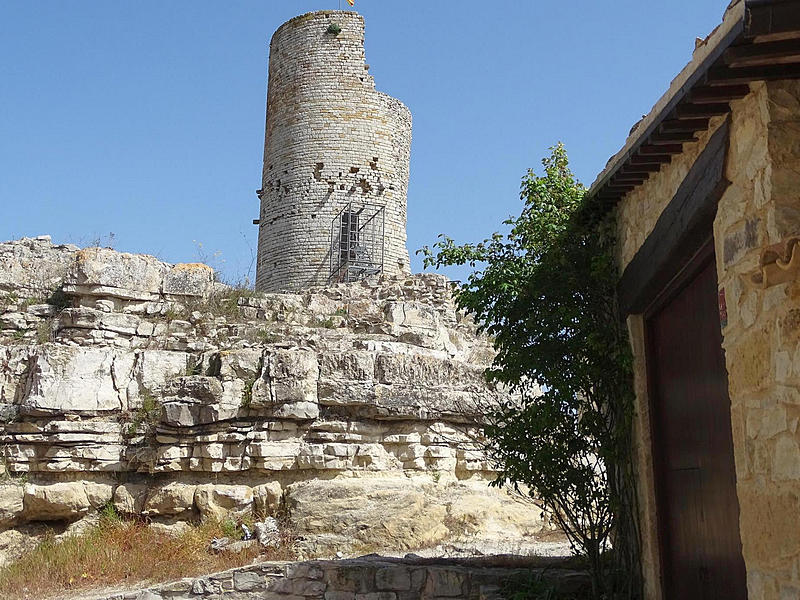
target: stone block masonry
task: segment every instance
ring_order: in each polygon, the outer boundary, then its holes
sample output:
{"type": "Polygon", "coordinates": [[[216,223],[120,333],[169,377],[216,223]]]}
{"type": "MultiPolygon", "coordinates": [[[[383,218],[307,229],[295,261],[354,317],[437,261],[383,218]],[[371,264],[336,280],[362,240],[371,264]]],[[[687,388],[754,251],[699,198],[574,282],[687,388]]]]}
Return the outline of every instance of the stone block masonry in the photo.
{"type": "Polygon", "coordinates": [[[523,583],[537,577],[555,586],[562,593],[571,597],[588,597],[588,578],[585,572],[571,569],[570,561],[538,558],[512,558],[456,560],[427,559],[411,556],[401,560],[370,555],[356,559],[337,561],[316,561],[297,563],[263,563],[198,578],[189,578],[149,588],[109,594],[87,595],[79,600],[178,600],[227,598],[245,600],[453,600],[461,599],[500,600],[506,596],[504,589],[516,582],[523,583]]]}
{"type": "Polygon", "coordinates": [[[406,244],[406,207],[411,137],[411,114],[401,102],[377,91],[365,61],[363,17],[353,12],[324,11],[299,16],[279,27],[270,44],[269,77],[264,160],[263,165],[256,288],[263,291],[294,291],[329,283],[332,221],[348,203],[368,203],[385,207],[383,269],[389,275],[408,272],[409,260],[406,244]]]}
{"type": "MultiPolygon", "coordinates": [[[[769,286],[753,285],[753,275],[760,272],[760,260],[764,250],[796,237],[800,231],[798,195],[800,179],[800,81],[770,81],[751,84],[751,94],[731,103],[730,146],[725,175],[730,184],[718,203],[713,229],[719,292],[725,300],[726,318],[721,323],[728,381],[742,551],[746,566],[749,598],[800,598],[800,528],[797,523],[800,506],[800,395],[800,283],[797,279],[769,286]]],[[[617,208],[620,269],[627,265],[650,234],[662,212],[717,129],[722,125],[724,117],[715,117],[708,131],[698,134],[698,141],[685,144],[682,152],[644,184],[624,197],[617,208]]],[[[652,438],[648,393],[644,319],[639,314],[629,318],[637,392],[637,442],[641,472],[650,473],[652,438]]],[[[644,569],[648,582],[647,597],[658,598],[659,548],[654,480],[648,474],[641,479],[644,569]]]]}

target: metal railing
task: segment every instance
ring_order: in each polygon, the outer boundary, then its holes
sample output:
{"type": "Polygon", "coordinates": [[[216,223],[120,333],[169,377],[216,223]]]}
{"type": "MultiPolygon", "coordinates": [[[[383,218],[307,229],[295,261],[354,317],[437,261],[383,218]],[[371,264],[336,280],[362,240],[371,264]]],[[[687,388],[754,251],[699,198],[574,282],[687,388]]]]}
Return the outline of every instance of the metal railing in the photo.
{"type": "Polygon", "coordinates": [[[350,202],[342,208],[331,223],[330,238],[330,283],[357,281],[381,273],[384,265],[385,206],[356,202],[350,202]]]}

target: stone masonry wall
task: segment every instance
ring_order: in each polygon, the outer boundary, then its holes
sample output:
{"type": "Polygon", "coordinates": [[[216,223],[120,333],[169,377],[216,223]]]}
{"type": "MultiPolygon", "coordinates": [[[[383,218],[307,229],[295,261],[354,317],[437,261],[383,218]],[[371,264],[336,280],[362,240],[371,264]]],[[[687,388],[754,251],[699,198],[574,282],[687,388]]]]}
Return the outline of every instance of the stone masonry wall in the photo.
{"type": "Polygon", "coordinates": [[[411,140],[411,114],[401,102],[377,91],[365,61],[363,17],[353,12],[323,11],[297,17],[280,26],[270,44],[269,78],[256,285],[259,290],[272,291],[299,290],[328,283],[330,269],[331,225],[336,215],[350,202],[385,206],[384,272],[390,275],[409,272],[409,259],[406,247],[406,206],[411,140]],[[339,34],[327,32],[332,23],[342,28],[339,34]]]}
{"type": "Polygon", "coordinates": [[[723,121],[724,117],[713,118],[707,131],[695,134],[699,141],[683,144],[683,153],[673,156],[671,162],[649,177],[644,183],[625,195],[621,200],[617,209],[618,260],[619,268],[623,271],[652,231],[660,215],[674,195],[713,134],[723,121]]]}
{"type": "Polygon", "coordinates": [[[264,563],[197,578],[187,578],[172,583],[126,592],[88,596],[81,600],[176,600],[232,598],[239,600],[440,600],[448,599],[497,600],[507,597],[502,590],[515,582],[524,583],[535,577],[557,586],[560,592],[571,597],[588,597],[588,578],[584,572],[569,569],[563,561],[536,559],[474,560],[427,560],[418,558],[392,559],[375,556],[367,556],[356,559],[337,561],[317,561],[302,563],[264,563]]]}
{"type": "MultiPolygon", "coordinates": [[[[796,527],[800,506],[800,282],[795,271],[792,281],[765,285],[754,283],[754,276],[761,273],[762,252],[773,244],[783,249],[787,241],[800,234],[800,90],[798,82],[753,83],[750,96],[732,103],[731,139],[726,176],[731,184],[719,202],[714,232],[719,288],[725,294],[728,320],[723,332],[730,397],[741,533],[750,598],[777,599],[800,597],[800,528],[796,527]]],[[[720,122],[718,118],[698,143],[684,145],[685,152],[625,198],[619,206],[620,265],[623,269],[649,234],[659,215],[720,122]]],[[[660,598],[657,535],[650,444],[643,318],[633,314],[628,321],[635,358],[637,402],[637,432],[642,508],[647,598],[660,598]]]]}
{"type": "Polygon", "coordinates": [[[760,260],[763,249],[800,234],[800,81],[763,84],[754,91],[751,104],[734,113],[735,141],[731,149],[730,164],[740,164],[734,184],[721,200],[715,230],[720,290],[727,292],[728,322],[723,331],[731,401],[743,552],[747,568],[750,597],[771,600],[800,597],[800,528],[796,525],[800,507],[800,279],[796,270],[790,282],[755,286],[752,277],[761,271],[760,260]]]}
{"type": "Polygon", "coordinates": [[[447,279],[434,275],[382,279],[308,290],[300,294],[258,294],[214,283],[213,271],[205,265],[168,265],[148,256],[119,253],[109,249],[52,245],[47,237],[0,244],[0,260],[7,268],[0,282],[0,452],[6,474],[0,485],[0,563],[4,540],[2,530],[42,522],[72,522],[89,517],[109,501],[125,514],[141,515],[162,526],[233,513],[288,514],[302,541],[298,550],[306,557],[378,550],[414,550],[449,543],[517,552],[547,525],[536,510],[503,491],[487,488],[495,472],[482,450],[475,426],[484,410],[507,396],[484,381],[481,373],[494,357],[489,339],[475,334],[474,325],[455,310],[447,279]]]}

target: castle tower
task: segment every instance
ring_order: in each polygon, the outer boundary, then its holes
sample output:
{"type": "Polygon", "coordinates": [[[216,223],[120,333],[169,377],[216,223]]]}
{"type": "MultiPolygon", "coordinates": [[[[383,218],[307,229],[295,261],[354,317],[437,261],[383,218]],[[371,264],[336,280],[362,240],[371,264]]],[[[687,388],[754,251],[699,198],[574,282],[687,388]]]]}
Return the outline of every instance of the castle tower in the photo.
{"type": "Polygon", "coordinates": [[[271,38],[265,144],[262,180],[256,288],[263,291],[289,291],[377,274],[408,272],[409,259],[406,244],[406,205],[411,139],[411,113],[400,101],[377,91],[365,61],[363,17],[354,12],[322,11],[302,15],[283,24],[271,38]]]}

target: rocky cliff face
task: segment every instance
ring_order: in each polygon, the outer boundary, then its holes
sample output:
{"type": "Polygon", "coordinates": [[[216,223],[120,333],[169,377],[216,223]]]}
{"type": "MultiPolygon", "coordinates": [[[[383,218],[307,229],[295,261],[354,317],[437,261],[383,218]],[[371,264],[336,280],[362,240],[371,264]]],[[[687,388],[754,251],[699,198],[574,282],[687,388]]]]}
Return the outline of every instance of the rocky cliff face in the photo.
{"type": "Polygon", "coordinates": [[[493,356],[491,345],[455,309],[446,278],[431,274],[315,289],[295,294],[256,294],[215,283],[213,270],[201,264],[168,265],[150,256],[125,254],[108,249],[54,245],[44,237],[0,244],[0,440],[7,481],[0,487],[0,526],[13,529],[38,521],[77,521],[111,501],[120,512],[142,515],[164,525],[232,512],[286,513],[301,537],[302,553],[324,555],[337,551],[410,550],[450,542],[518,550],[544,527],[537,510],[486,484],[495,477],[470,424],[503,394],[483,381],[482,372],[493,356]]]}

